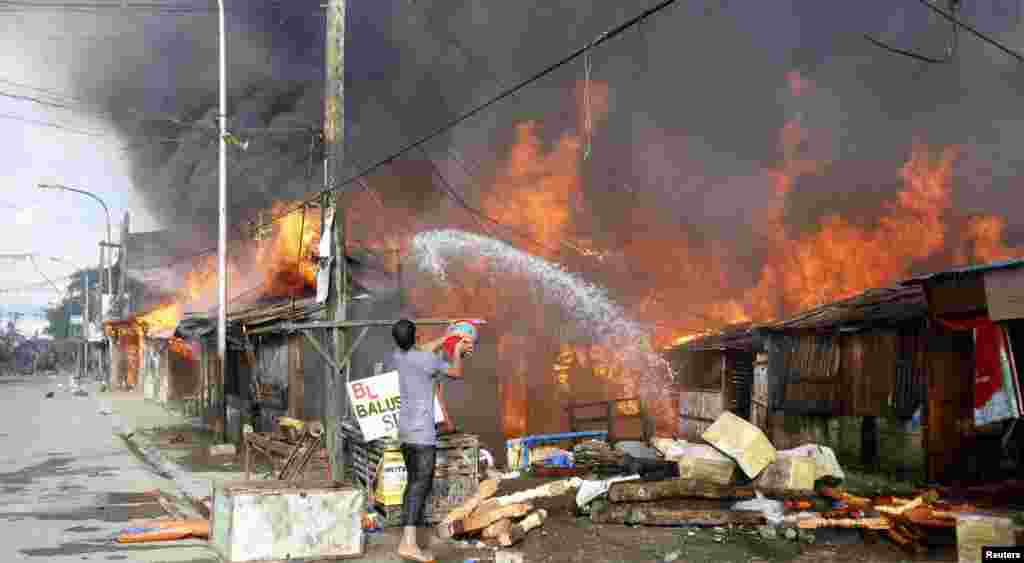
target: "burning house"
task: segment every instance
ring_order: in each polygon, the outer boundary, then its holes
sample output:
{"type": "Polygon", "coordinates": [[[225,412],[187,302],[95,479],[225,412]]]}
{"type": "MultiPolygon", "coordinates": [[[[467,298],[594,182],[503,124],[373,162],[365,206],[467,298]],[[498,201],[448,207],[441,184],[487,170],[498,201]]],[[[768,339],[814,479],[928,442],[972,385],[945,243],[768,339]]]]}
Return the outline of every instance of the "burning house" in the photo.
{"type": "Polygon", "coordinates": [[[1022,396],[1022,380],[1019,369],[1024,344],[1024,309],[1020,306],[1024,283],[1024,261],[1018,258],[935,273],[908,280],[905,285],[924,290],[931,319],[947,332],[942,353],[947,355],[950,374],[943,377],[930,376],[927,409],[925,415],[929,432],[929,469],[950,478],[961,478],[975,475],[996,478],[1008,467],[1015,467],[1019,475],[1024,469],[1024,436],[1017,424],[1024,415],[1022,396]]]}
{"type": "Polygon", "coordinates": [[[755,376],[754,371],[756,349],[759,343],[750,323],[727,328],[718,333],[696,337],[669,349],[666,353],[676,372],[675,383],[679,396],[679,434],[683,439],[697,441],[702,433],[724,412],[728,411],[750,421],[760,427],[765,427],[766,419],[765,400],[754,389],[755,376]]]}
{"type": "Polygon", "coordinates": [[[946,359],[928,344],[943,335],[930,327],[923,293],[916,288],[898,287],[870,290],[859,295],[807,311],[789,319],[760,326],[765,360],[769,415],[765,428],[778,448],[791,448],[811,441],[830,445],[852,465],[906,477],[924,477],[924,437],[912,420],[920,420],[925,397],[926,375],[946,370],[946,359]]]}
{"type": "Polygon", "coordinates": [[[776,447],[785,450],[808,442],[831,446],[847,465],[899,476],[942,482],[1002,478],[1006,469],[1021,468],[1020,438],[1014,422],[1022,416],[1021,381],[1017,367],[1020,353],[1014,346],[1021,318],[1012,305],[1024,261],[1008,261],[914,278],[896,287],[871,290],[851,298],[821,306],[781,321],[733,328],[690,340],[666,352],[676,366],[680,403],[680,433],[692,440],[720,413],[727,409],[763,428],[776,447]],[[759,403],[767,405],[763,416],[758,414],[759,403]]]}

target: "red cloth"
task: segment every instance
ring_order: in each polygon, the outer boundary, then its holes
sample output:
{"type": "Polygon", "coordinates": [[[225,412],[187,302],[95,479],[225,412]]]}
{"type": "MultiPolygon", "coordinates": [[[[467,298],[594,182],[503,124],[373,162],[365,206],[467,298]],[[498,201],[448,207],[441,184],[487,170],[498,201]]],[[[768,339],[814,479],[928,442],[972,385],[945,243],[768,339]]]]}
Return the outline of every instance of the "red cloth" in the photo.
{"type": "Polygon", "coordinates": [[[1005,347],[1005,334],[1003,328],[990,322],[975,329],[975,408],[982,408],[1004,385],[1002,365],[1002,352],[1005,347]]]}

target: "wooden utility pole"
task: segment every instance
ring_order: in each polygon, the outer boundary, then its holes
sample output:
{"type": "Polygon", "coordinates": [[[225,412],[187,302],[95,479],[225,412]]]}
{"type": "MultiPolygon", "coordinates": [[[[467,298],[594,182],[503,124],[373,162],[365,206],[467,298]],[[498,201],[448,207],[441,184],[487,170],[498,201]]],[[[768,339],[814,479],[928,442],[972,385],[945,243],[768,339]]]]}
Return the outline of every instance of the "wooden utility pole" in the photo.
{"type": "MultiPolygon", "coordinates": [[[[345,126],[344,103],[344,52],[346,0],[329,0],[327,9],[326,50],[326,89],[324,101],[325,186],[324,215],[332,214],[331,235],[331,277],[327,300],[328,320],[346,320],[348,293],[348,278],[346,254],[346,216],[343,196],[339,184],[344,162],[344,142],[345,126]]],[[[334,478],[339,481],[345,479],[341,429],[340,422],[347,409],[347,395],[341,373],[328,364],[326,368],[322,395],[324,399],[323,418],[328,452],[334,478]]],[[[335,364],[340,366],[347,353],[346,329],[337,327],[331,329],[335,364]]]]}

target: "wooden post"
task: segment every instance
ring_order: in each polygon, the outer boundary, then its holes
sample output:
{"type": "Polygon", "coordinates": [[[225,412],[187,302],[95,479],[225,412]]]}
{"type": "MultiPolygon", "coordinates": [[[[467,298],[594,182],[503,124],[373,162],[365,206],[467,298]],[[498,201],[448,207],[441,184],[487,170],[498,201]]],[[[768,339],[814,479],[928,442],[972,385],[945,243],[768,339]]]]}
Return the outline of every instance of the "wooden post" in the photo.
{"type": "Polygon", "coordinates": [[[287,340],[289,380],[288,385],[288,415],[300,420],[304,420],[305,413],[304,402],[305,395],[304,386],[304,373],[302,349],[303,339],[302,335],[288,335],[287,340]]]}
{"type": "Polygon", "coordinates": [[[871,468],[877,467],[879,460],[878,428],[877,417],[867,416],[862,419],[861,434],[861,460],[864,465],[871,468]]]}
{"type": "Polygon", "coordinates": [[[608,443],[612,445],[616,442],[614,429],[615,425],[615,413],[617,404],[613,399],[606,404],[608,437],[608,443]]]}
{"type": "MultiPolygon", "coordinates": [[[[327,303],[327,315],[330,320],[346,320],[347,298],[346,218],[339,178],[344,168],[344,135],[345,131],[344,96],[344,56],[346,12],[346,0],[329,0],[326,17],[326,84],[324,116],[325,170],[325,189],[328,195],[324,202],[329,204],[333,213],[331,257],[333,265],[327,303]]],[[[328,366],[324,384],[324,405],[323,416],[329,460],[334,478],[342,482],[345,478],[342,451],[341,417],[348,411],[343,404],[346,398],[341,372],[328,366]]],[[[346,354],[346,334],[344,329],[332,329],[334,362],[340,365],[346,354]]],[[[324,205],[325,212],[329,212],[328,207],[324,205]]]]}

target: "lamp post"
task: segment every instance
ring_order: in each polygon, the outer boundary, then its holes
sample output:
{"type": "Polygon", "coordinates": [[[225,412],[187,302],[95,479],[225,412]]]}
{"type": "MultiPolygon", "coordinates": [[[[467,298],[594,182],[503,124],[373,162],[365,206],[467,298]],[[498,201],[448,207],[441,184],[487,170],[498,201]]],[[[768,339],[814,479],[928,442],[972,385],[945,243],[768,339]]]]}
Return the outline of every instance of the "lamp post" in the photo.
{"type": "MultiPolygon", "coordinates": [[[[104,211],[106,220],[106,246],[101,254],[101,271],[105,267],[107,274],[105,291],[101,291],[101,294],[112,294],[113,290],[112,279],[112,260],[107,260],[106,255],[106,248],[111,248],[111,224],[109,208],[101,198],[92,192],[74,188],[59,184],[53,184],[41,183],[37,185],[39,189],[47,189],[67,191],[77,193],[91,198],[98,202],[102,207],[104,211]]],[[[106,312],[103,305],[101,296],[100,311],[100,315],[101,327],[106,318],[106,312]]],[[[109,336],[107,340],[108,352],[112,366],[113,350],[113,346],[109,336]]],[[[105,379],[108,389],[111,383],[110,371],[107,370],[105,379]]],[[[102,273],[100,286],[102,287],[102,273]]],[[[83,290],[87,291],[87,287],[83,290]]]]}

